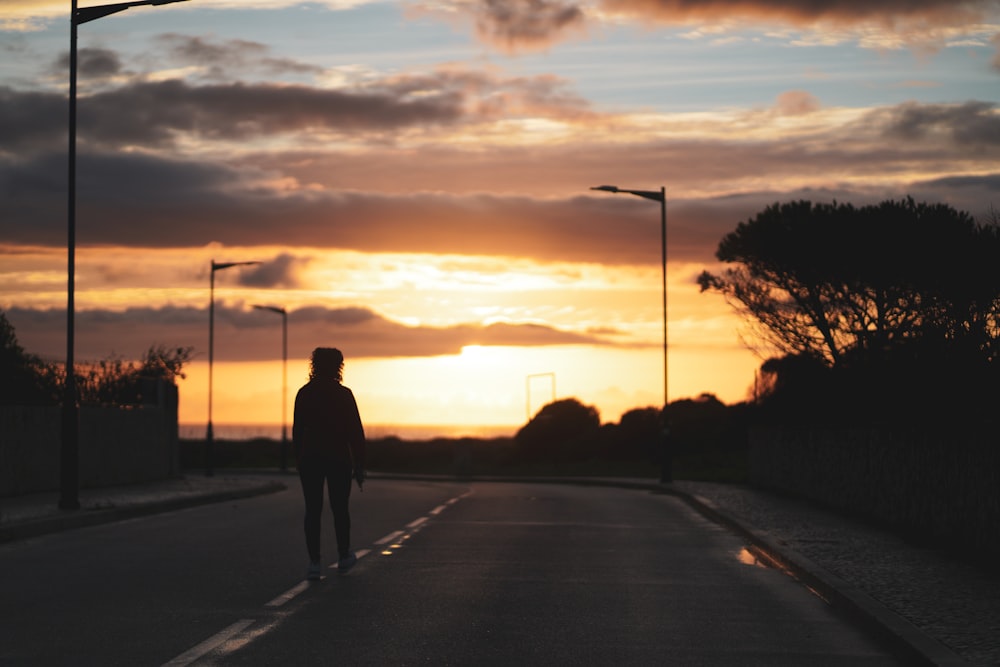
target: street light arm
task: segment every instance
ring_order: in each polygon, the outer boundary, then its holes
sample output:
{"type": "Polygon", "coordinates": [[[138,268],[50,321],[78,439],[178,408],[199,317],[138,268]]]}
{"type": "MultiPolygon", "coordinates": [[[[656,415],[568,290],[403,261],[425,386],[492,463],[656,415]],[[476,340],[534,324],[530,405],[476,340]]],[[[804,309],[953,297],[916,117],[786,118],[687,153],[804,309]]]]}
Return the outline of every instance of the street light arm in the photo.
{"type": "Polygon", "coordinates": [[[285,309],[280,307],[262,305],[258,305],[254,304],[252,308],[259,310],[264,310],[276,313],[282,315],[286,315],[287,313],[285,309]]]}
{"type": "Polygon", "coordinates": [[[263,262],[257,261],[226,262],[217,263],[212,259],[211,268],[212,272],[237,266],[252,265],[258,265],[263,262]]]}
{"type": "Polygon", "coordinates": [[[609,192],[617,194],[622,193],[630,194],[655,201],[663,202],[665,197],[662,191],[637,190],[618,188],[617,186],[609,185],[603,185],[589,188],[593,190],[609,192]]]}
{"type": "Polygon", "coordinates": [[[186,0],[137,0],[130,2],[118,3],[77,8],[71,19],[76,26],[91,21],[138,6],[157,6],[179,2],[188,1],[186,0]]]}

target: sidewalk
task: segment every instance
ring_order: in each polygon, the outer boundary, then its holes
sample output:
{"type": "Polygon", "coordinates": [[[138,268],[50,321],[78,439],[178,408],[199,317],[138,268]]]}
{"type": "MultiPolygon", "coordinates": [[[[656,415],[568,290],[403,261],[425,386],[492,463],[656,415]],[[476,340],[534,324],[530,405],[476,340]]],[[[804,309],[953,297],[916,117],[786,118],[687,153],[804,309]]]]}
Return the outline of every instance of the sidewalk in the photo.
{"type": "Polygon", "coordinates": [[[285,477],[274,475],[253,475],[224,473],[213,477],[191,474],[183,477],[135,485],[79,490],[80,510],[68,511],[58,509],[60,493],[56,492],[32,494],[0,499],[0,543],[31,537],[61,530],[88,526],[197,505],[275,492],[286,488],[285,477]]]}
{"type": "Polygon", "coordinates": [[[774,495],[743,486],[680,481],[672,483],[673,491],[690,499],[701,511],[742,534],[752,544],[833,603],[893,641],[911,655],[914,664],[1000,666],[1000,578],[996,571],[961,561],[937,549],[913,544],[891,533],[806,503],[774,495]]]}
{"type": "MultiPolygon", "coordinates": [[[[580,479],[523,479],[527,481],[613,485],[676,494],[702,513],[743,536],[751,550],[762,562],[784,569],[829,601],[896,644],[914,665],[972,666],[1000,666],[1000,577],[996,572],[964,563],[934,549],[910,544],[890,533],[813,506],[743,486],[681,481],[663,485],[647,480],[580,479]]],[[[58,492],[0,499],[0,543],[53,532],[201,504],[280,491],[295,482],[295,475],[226,471],[214,477],[192,474],[183,478],[133,486],[80,490],[81,510],[67,512],[58,509],[58,492]]],[[[401,477],[374,474],[372,480],[401,477]]]]}

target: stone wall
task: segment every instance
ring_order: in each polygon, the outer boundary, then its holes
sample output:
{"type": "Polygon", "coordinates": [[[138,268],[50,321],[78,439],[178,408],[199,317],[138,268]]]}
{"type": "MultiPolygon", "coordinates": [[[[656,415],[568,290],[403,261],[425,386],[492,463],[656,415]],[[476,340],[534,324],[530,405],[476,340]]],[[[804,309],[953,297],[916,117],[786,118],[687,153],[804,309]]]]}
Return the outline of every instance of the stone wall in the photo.
{"type": "Polygon", "coordinates": [[[818,501],[826,506],[862,516],[922,536],[948,541],[963,548],[1000,555],[1000,447],[996,437],[982,433],[917,431],[899,432],[884,430],[817,430],[776,428],[755,430],[750,434],[749,477],[754,485],[818,501]]]}
{"type": "MultiPolygon", "coordinates": [[[[79,429],[79,467],[81,488],[117,485],[169,478],[178,474],[177,387],[171,383],[160,383],[143,393],[151,400],[146,405],[125,407],[81,407],[79,429]]],[[[60,485],[59,466],[61,439],[61,407],[0,406],[0,497],[58,490],[60,485]]]]}

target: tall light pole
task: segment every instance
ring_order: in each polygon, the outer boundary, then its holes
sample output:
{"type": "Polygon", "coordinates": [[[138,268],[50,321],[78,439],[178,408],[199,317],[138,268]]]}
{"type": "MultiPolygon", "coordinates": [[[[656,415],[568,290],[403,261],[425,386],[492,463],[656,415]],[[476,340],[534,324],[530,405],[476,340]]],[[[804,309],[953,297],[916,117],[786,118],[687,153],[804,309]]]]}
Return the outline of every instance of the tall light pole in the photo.
{"type": "Polygon", "coordinates": [[[286,428],[287,420],[287,327],[288,320],[286,308],[262,305],[253,305],[254,309],[269,311],[281,315],[282,319],[282,357],[283,361],[282,402],[282,430],[280,452],[280,465],[282,472],[287,471],[287,432],[286,428]]]}
{"type": "Polygon", "coordinates": [[[530,399],[531,387],[531,381],[536,378],[549,377],[551,382],[551,402],[555,402],[556,392],[556,376],[554,372],[549,372],[545,373],[530,374],[526,376],[526,423],[531,421],[531,403],[530,399]]]}
{"type": "Polygon", "coordinates": [[[667,274],[667,237],[666,214],[666,197],[665,186],[658,190],[642,190],[626,189],[611,185],[603,185],[589,188],[598,191],[629,194],[659,202],[661,206],[661,252],[662,276],[663,355],[663,424],[661,460],[661,482],[668,482],[672,480],[671,454],[669,450],[669,425],[667,421],[668,391],[668,319],[667,274]]]}
{"type": "Polygon", "coordinates": [[[214,476],[213,459],[214,437],[212,414],[214,341],[214,292],[215,272],[221,270],[237,266],[261,264],[259,261],[227,262],[218,263],[212,258],[210,276],[210,306],[209,351],[209,379],[208,402],[208,417],[206,435],[206,476],[214,476]]]}
{"type": "Polygon", "coordinates": [[[169,4],[186,0],[144,0],[79,8],[77,0],[72,0],[70,23],[68,150],[67,263],[67,322],[65,374],[62,413],[60,459],[60,495],[58,503],[60,509],[79,510],[79,415],[78,394],[75,376],[75,261],[76,239],[76,150],[77,118],[77,79],[78,61],[77,57],[78,25],[137,6],[169,4]]]}

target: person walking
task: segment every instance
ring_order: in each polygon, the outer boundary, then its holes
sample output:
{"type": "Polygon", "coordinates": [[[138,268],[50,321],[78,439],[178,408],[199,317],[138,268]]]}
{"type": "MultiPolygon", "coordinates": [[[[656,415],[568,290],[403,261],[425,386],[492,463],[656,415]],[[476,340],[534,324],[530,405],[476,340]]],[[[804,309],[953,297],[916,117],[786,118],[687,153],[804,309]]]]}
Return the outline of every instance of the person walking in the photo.
{"type": "Polygon", "coordinates": [[[356,564],[357,557],[350,547],[351,520],[349,510],[352,477],[362,491],[365,478],[365,462],[366,442],[362,423],[355,398],[351,390],[342,384],[344,361],[343,353],[335,348],[316,348],[311,355],[309,382],[299,389],[295,398],[293,422],[293,446],[305,503],[304,529],[309,561],[307,580],[321,579],[320,531],[325,485],[328,491],[330,507],[333,515],[338,557],[337,570],[344,574],[356,564]]]}

